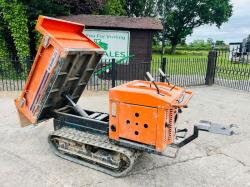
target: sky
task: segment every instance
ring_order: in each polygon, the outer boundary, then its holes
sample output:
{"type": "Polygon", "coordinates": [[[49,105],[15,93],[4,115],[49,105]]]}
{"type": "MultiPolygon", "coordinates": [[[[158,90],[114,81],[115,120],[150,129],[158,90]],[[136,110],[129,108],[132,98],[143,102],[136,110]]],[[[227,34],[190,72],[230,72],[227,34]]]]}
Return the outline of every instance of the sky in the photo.
{"type": "Polygon", "coordinates": [[[197,39],[201,39],[206,41],[208,38],[212,38],[214,41],[219,40],[223,40],[227,43],[234,42],[240,42],[250,34],[250,0],[231,0],[231,1],[233,5],[233,14],[229,19],[229,21],[223,24],[219,30],[216,26],[214,26],[206,25],[195,28],[193,33],[192,35],[187,37],[186,42],[189,43],[197,39]]]}

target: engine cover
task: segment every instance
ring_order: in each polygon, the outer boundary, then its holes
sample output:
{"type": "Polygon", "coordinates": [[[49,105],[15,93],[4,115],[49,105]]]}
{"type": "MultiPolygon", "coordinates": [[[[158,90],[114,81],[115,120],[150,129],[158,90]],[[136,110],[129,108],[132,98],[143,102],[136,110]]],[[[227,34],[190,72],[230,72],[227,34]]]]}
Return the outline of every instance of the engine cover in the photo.
{"type": "Polygon", "coordinates": [[[186,106],[192,96],[192,92],[171,84],[158,82],[157,85],[160,93],[158,93],[156,88],[150,81],[141,81],[137,80],[112,88],[109,92],[110,108],[109,131],[109,138],[119,142],[122,141],[131,142],[131,144],[144,147],[147,146],[156,151],[157,152],[163,152],[166,146],[173,143],[174,139],[174,126],[175,116],[179,108],[186,106]]]}

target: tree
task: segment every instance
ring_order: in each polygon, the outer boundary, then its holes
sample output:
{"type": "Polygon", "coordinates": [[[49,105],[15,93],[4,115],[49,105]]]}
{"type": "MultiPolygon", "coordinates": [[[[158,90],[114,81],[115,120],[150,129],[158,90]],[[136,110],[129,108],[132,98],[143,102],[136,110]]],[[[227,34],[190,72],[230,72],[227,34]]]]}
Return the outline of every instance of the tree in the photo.
{"type": "MultiPolygon", "coordinates": [[[[28,20],[26,14],[26,9],[24,5],[16,0],[12,1],[13,2],[8,2],[4,0],[0,0],[0,13],[1,11],[0,17],[2,23],[1,26],[2,33],[2,37],[5,38],[5,43],[9,43],[8,44],[7,46],[6,44],[7,50],[12,48],[11,44],[15,46],[15,49],[11,52],[13,53],[8,55],[14,55],[22,59],[29,55],[29,50],[28,41],[29,43],[28,30],[27,26],[28,20]],[[11,37],[9,38],[5,37],[7,36],[11,37]]],[[[9,50],[5,52],[9,54],[9,50]]]]}
{"type": "Polygon", "coordinates": [[[36,36],[34,29],[36,22],[37,17],[41,14],[49,16],[62,15],[68,12],[64,7],[53,2],[53,0],[39,0],[41,1],[33,0],[14,0],[10,1],[4,0],[0,0],[0,24],[1,22],[0,40],[3,40],[0,51],[1,51],[1,57],[5,56],[10,56],[18,58],[22,64],[21,60],[31,55],[35,55],[36,51],[36,46],[35,42],[36,36]]]}
{"type": "Polygon", "coordinates": [[[188,45],[186,43],[186,39],[182,39],[180,43],[180,45],[184,46],[188,45]]]}
{"type": "Polygon", "coordinates": [[[128,16],[133,17],[143,17],[148,16],[152,17],[156,16],[156,11],[157,5],[156,7],[157,1],[158,0],[125,0],[125,8],[128,16]]]}
{"type": "Polygon", "coordinates": [[[247,40],[246,45],[246,52],[250,52],[250,33],[246,39],[247,40]]]}
{"type": "Polygon", "coordinates": [[[212,38],[208,38],[207,41],[207,43],[211,45],[212,46],[214,41],[213,40],[212,38]]]}
{"type": "Polygon", "coordinates": [[[65,0],[12,0],[13,1],[5,0],[0,0],[0,43],[0,53],[1,57],[5,56],[13,56],[22,59],[28,56],[33,56],[36,54],[36,50],[39,39],[39,34],[34,30],[38,16],[43,15],[55,17],[58,16],[72,14],[98,14],[102,9],[106,0],[73,0],[69,1],[65,0]]]}
{"type": "Polygon", "coordinates": [[[247,38],[247,42],[250,43],[250,33],[247,38]]]}
{"type": "Polygon", "coordinates": [[[225,46],[225,44],[226,46],[225,41],[221,40],[217,40],[215,43],[216,46],[225,46]]]}
{"type": "Polygon", "coordinates": [[[69,7],[63,4],[57,3],[56,1],[52,0],[38,0],[40,1],[34,0],[20,0],[22,3],[26,8],[26,14],[21,16],[27,16],[28,20],[27,26],[28,28],[28,36],[30,40],[29,44],[30,52],[30,56],[34,56],[36,54],[36,50],[39,44],[40,36],[34,29],[36,24],[36,21],[39,15],[44,15],[54,17],[62,15],[68,15],[70,12],[69,7]]]}
{"type": "Polygon", "coordinates": [[[157,0],[106,0],[105,3],[105,4],[101,13],[107,15],[115,15],[119,16],[122,15],[127,15],[130,17],[153,17],[157,15],[156,12],[157,5],[156,7],[157,0]]]}
{"type": "Polygon", "coordinates": [[[153,17],[157,16],[157,5],[156,7],[157,3],[157,0],[145,0],[145,4],[144,9],[143,16],[148,17],[153,17]]]}
{"type": "Polygon", "coordinates": [[[221,23],[227,22],[229,18],[232,14],[232,5],[229,0],[158,0],[158,8],[159,12],[163,25],[165,33],[165,37],[170,41],[172,47],[171,50],[172,55],[175,51],[176,47],[181,41],[183,39],[192,34],[194,28],[198,27],[205,24],[215,24],[218,28],[223,24],[221,23]]]}
{"type": "MultiPolygon", "coordinates": [[[[1,25],[0,32],[0,41],[1,43],[0,48],[0,52],[1,58],[7,62],[2,66],[6,67],[1,67],[1,71],[6,71],[22,69],[26,69],[27,65],[25,59],[30,53],[28,42],[29,44],[28,29],[27,25],[28,21],[26,14],[26,9],[23,4],[16,0],[9,2],[5,0],[0,0],[0,21],[1,25]],[[10,56],[15,57],[19,59],[19,63],[10,64],[12,63],[9,59],[10,56]]],[[[18,76],[23,77],[25,73],[23,70],[18,76]]]]}
{"type": "Polygon", "coordinates": [[[68,8],[70,14],[99,14],[103,8],[103,7],[105,4],[105,0],[54,0],[55,1],[59,4],[63,5],[63,6],[68,8]]]}
{"type": "Polygon", "coordinates": [[[126,15],[125,5],[125,1],[123,0],[106,0],[106,2],[101,13],[105,15],[111,15],[122,16],[126,15]]]}
{"type": "Polygon", "coordinates": [[[191,42],[190,46],[199,47],[201,47],[205,45],[205,41],[203,40],[197,39],[199,40],[195,40],[191,42]]]}

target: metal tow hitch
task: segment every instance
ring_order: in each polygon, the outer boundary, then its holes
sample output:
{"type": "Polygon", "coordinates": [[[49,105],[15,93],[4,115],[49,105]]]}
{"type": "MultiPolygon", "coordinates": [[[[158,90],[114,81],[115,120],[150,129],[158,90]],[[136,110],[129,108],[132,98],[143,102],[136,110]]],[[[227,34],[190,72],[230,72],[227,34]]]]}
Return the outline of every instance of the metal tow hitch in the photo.
{"type": "Polygon", "coordinates": [[[238,128],[238,125],[235,124],[225,125],[220,124],[211,122],[212,121],[200,120],[198,124],[195,126],[197,126],[199,130],[204,131],[206,131],[212,133],[225,135],[230,136],[234,134],[238,134],[233,130],[234,126],[236,128],[238,128]]]}
{"type": "Polygon", "coordinates": [[[220,124],[211,122],[212,121],[200,120],[195,126],[194,124],[193,132],[194,133],[187,137],[186,136],[188,130],[186,128],[184,129],[178,129],[176,130],[176,140],[181,139],[183,140],[177,142],[177,141],[169,146],[167,150],[162,153],[162,156],[164,156],[172,158],[176,158],[177,155],[180,148],[186,145],[196,139],[199,135],[199,131],[204,131],[215,134],[219,134],[228,136],[237,135],[238,133],[234,131],[234,128],[238,128],[238,125],[235,124],[225,125],[220,124]],[[177,135],[177,134],[181,133],[183,133],[185,134],[181,136],[177,135]]]}
{"type": "MultiPolygon", "coordinates": [[[[219,124],[204,120],[200,120],[198,124],[194,125],[193,134],[187,137],[183,137],[183,140],[177,143],[172,144],[172,145],[170,146],[179,148],[189,143],[198,137],[199,133],[199,131],[204,131],[216,134],[220,134],[230,136],[239,133],[236,133],[233,129],[233,127],[238,128],[238,126],[234,124],[226,125],[219,124]]],[[[181,132],[185,130],[182,130],[178,132],[181,132]]]]}

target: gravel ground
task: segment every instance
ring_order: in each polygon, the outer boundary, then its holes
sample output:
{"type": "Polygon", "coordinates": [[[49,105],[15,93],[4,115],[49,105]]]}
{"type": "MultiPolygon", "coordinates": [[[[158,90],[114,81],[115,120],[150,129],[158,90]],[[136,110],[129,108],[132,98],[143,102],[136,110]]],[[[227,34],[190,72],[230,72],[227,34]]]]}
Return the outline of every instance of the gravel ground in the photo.
{"type": "MultiPolygon", "coordinates": [[[[238,91],[217,86],[209,87],[191,87],[195,94],[188,108],[181,115],[178,123],[184,126],[191,126],[202,119],[226,124],[231,123],[239,124],[239,135],[229,136],[223,136],[204,132],[200,133],[200,137],[190,144],[181,149],[177,158],[172,159],[155,155],[145,154],[139,159],[133,171],[129,176],[122,178],[115,178],[93,170],[62,159],[53,154],[47,142],[47,135],[53,130],[52,125],[52,120],[47,121],[37,126],[33,126],[22,128],[19,127],[17,114],[12,100],[20,93],[16,92],[0,92],[0,135],[1,139],[0,144],[0,186],[21,186],[25,187],[32,186],[131,186],[218,186],[250,186],[250,93],[238,91]]],[[[84,107],[96,110],[107,111],[108,103],[107,92],[100,92],[94,93],[88,92],[84,94],[79,103],[84,107]]]]}

